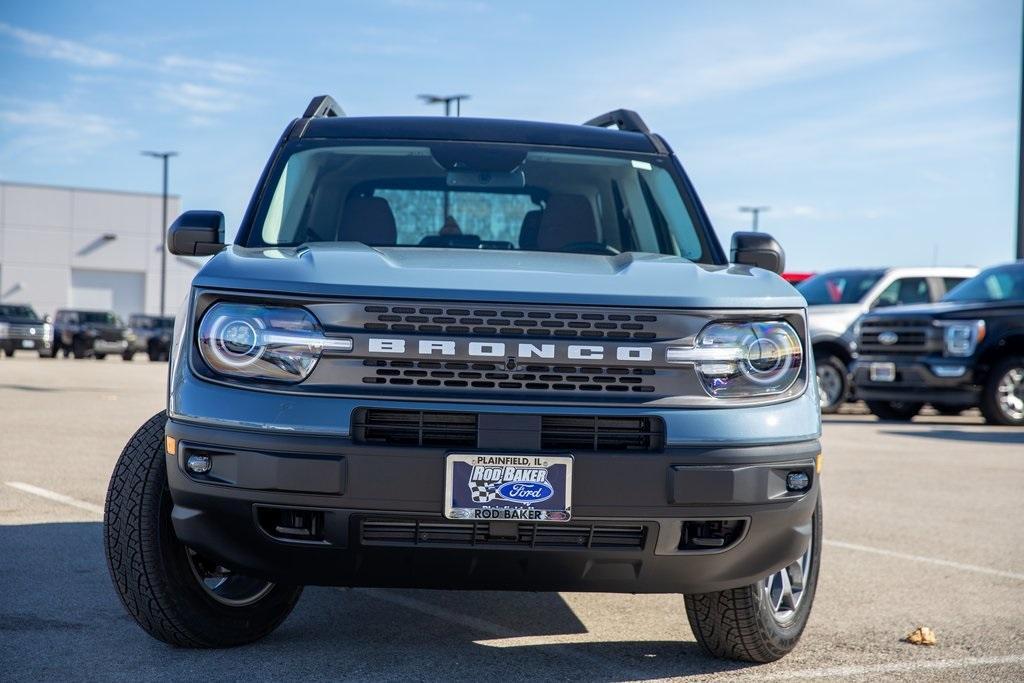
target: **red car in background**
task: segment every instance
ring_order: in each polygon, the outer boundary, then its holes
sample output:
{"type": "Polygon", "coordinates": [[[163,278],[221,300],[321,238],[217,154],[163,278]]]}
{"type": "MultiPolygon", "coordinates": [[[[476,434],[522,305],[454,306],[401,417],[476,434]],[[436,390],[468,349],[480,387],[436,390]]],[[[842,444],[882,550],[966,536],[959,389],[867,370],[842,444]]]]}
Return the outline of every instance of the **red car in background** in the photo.
{"type": "Polygon", "coordinates": [[[795,285],[811,277],[815,273],[809,272],[787,272],[782,274],[782,277],[791,284],[795,285]]]}

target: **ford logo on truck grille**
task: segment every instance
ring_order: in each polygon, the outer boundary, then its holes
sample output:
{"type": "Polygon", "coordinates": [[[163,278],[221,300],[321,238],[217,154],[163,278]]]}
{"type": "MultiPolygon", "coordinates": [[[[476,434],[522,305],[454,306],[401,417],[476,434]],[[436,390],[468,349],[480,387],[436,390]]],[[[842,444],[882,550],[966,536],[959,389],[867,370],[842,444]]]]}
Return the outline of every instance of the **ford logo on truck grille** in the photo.
{"type": "Polygon", "coordinates": [[[878,339],[879,343],[887,346],[896,344],[899,340],[898,336],[895,332],[886,330],[878,334],[878,339]]]}

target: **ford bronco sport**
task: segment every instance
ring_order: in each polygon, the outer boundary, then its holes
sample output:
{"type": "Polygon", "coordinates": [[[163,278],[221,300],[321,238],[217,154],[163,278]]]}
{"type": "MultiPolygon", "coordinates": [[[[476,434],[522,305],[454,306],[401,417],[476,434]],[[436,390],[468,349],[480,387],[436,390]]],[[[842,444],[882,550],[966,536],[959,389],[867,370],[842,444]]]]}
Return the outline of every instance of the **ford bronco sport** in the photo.
{"type": "Polygon", "coordinates": [[[114,582],[126,609],[151,636],[179,646],[216,647],[251,642],[273,631],[291,611],[305,585],[685,594],[685,608],[697,640],[714,655],[760,662],[779,659],[794,647],[807,621],[817,582],[821,544],[819,413],[803,298],[780,277],[784,256],[775,241],[760,232],[734,235],[730,265],[677,158],[634,112],[619,109],[580,126],[459,118],[348,118],[324,95],[288,126],[269,159],[233,243],[225,249],[222,213],[186,211],[169,230],[168,246],[175,255],[215,255],[198,273],[174,331],[167,412],[154,416],[128,441],[112,476],[105,509],[105,548],[114,582]]]}

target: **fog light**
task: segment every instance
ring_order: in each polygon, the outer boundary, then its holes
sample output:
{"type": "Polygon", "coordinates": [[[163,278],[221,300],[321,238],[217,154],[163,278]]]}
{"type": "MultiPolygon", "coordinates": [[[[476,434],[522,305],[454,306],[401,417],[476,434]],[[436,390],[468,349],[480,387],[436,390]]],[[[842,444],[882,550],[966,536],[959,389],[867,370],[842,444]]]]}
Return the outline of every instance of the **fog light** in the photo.
{"type": "Polygon", "coordinates": [[[802,492],[807,490],[810,485],[810,478],[805,472],[791,472],[787,474],[786,481],[787,490],[791,492],[802,492]]]}
{"type": "Polygon", "coordinates": [[[187,458],[186,467],[190,472],[199,474],[209,472],[212,467],[212,462],[210,456],[200,455],[191,455],[187,458]]]}

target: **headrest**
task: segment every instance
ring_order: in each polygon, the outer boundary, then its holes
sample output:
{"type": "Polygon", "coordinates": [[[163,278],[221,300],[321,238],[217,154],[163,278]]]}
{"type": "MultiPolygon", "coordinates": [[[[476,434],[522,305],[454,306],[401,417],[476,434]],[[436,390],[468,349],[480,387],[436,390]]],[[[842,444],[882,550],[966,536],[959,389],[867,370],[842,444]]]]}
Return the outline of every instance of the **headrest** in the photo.
{"type": "Polygon", "coordinates": [[[397,234],[395,219],[387,200],[379,197],[352,197],[347,200],[339,222],[338,241],[357,241],[373,246],[391,246],[396,244],[397,234]]]}
{"type": "Polygon", "coordinates": [[[582,242],[598,242],[598,235],[593,210],[588,200],[582,195],[552,195],[548,199],[541,217],[536,248],[547,251],[557,251],[570,244],[582,242]]]}

